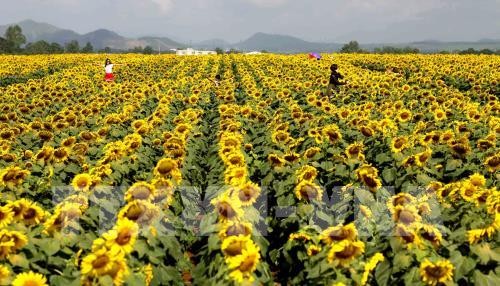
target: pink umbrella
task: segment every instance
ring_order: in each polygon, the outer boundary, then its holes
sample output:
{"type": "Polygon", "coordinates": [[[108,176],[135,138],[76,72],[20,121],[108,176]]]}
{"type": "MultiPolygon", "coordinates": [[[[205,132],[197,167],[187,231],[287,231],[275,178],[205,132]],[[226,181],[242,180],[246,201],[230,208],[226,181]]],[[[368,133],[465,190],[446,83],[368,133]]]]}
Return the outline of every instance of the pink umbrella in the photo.
{"type": "Polygon", "coordinates": [[[314,58],[318,60],[320,60],[322,58],[320,54],[316,53],[309,53],[309,58],[312,58],[310,59],[314,58]]]}

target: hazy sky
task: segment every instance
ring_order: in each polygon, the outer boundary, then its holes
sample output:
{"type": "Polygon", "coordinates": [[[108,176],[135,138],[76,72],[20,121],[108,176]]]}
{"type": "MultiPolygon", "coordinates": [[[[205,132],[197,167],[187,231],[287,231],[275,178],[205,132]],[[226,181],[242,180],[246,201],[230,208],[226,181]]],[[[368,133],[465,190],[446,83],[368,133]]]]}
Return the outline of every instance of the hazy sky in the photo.
{"type": "Polygon", "coordinates": [[[500,38],[500,0],[1,0],[0,24],[6,24],[28,19],[45,22],[81,33],[86,33],[99,28],[106,28],[130,37],[150,35],[159,36],[171,36],[184,41],[196,41],[217,38],[221,38],[233,42],[242,40],[257,32],[287,34],[315,41],[343,41],[354,39],[364,42],[397,42],[433,39],[446,40],[476,40],[484,38],[500,38]]]}

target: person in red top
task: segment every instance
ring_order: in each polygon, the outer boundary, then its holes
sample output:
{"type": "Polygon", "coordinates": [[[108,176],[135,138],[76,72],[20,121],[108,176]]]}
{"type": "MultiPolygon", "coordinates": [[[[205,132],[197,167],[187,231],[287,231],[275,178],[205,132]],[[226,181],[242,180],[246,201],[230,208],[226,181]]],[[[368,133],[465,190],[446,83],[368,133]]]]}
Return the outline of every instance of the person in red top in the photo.
{"type": "Polygon", "coordinates": [[[113,74],[113,70],[114,64],[113,65],[111,61],[108,57],[108,59],[106,59],[104,67],[105,69],[105,75],[104,80],[108,82],[110,82],[114,81],[115,78],[113,74]]]}

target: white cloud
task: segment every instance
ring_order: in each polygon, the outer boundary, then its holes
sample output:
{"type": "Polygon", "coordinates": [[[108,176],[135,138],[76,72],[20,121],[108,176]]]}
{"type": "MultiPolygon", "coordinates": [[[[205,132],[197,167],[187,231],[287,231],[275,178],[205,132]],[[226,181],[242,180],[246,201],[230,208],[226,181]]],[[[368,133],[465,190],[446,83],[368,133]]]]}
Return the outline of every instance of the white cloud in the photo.
{"type": "Polygon", "coordinates": [[[149,0],[152,2],[157,5],[161,12],[164,13],[168,12],[172,9],[174,2],[173,4],[173,0],[149,0]]]}

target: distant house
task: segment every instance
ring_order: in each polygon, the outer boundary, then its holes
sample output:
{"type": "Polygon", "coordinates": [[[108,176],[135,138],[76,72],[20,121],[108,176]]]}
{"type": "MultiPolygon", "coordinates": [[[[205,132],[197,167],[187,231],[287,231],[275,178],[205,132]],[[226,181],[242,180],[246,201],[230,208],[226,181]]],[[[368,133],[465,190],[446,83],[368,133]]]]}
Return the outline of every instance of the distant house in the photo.
{"type": "Polygon", "coordinates": [[[258,51],[257,51],[254,51],[245,53],[247,55],[259,55],[263,53],[258,51]]]}
{"type": "Polygon", "coordinates": [[[184,56],[185,55],[213,55],[218,54],[214,51],[203,51],[195,50],[191,48],[186,48],[188,49],[180,50],[176,50],[176,55],[184,56]]]}

